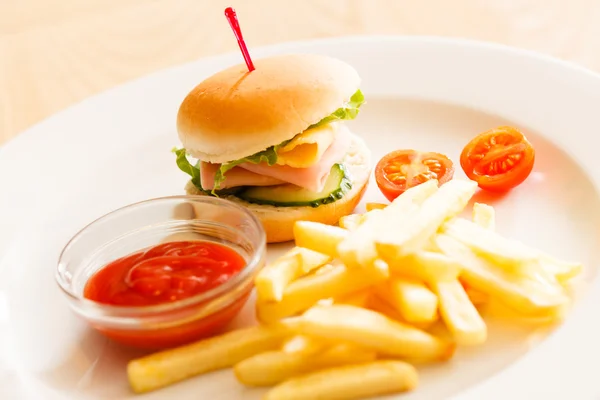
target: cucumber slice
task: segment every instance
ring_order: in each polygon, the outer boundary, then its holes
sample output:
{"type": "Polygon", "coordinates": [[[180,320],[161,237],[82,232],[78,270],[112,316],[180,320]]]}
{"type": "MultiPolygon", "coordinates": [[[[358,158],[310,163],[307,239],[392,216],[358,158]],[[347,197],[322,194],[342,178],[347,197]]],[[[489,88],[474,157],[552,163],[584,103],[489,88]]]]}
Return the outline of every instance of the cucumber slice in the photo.
{"type": "Polygon", "coordinates": [[[292,184],[286,184],[274,186],[258,187],[251,187],[235,195],[248,202],[257,204],[270,205],[281,207],[293,207],[304,206],[317,207],[324,204],[332,203],[340,199],[352,188],[352,184],[345,167],[341,164],[335,164],[332,168],[323,190],[316,192],[308,190],[292,184]]]}

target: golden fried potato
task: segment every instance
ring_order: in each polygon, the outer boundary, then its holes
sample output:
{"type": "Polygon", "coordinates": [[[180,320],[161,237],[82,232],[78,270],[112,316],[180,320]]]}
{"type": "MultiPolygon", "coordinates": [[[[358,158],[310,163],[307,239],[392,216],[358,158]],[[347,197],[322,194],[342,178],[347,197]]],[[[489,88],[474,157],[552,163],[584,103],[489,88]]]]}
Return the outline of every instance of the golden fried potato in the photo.
{"type": "Polygon", "coordinates": [[[293,334],[288,325],[282,323],[269,326],[257,326],[233,331],[184,346],[162,351],[130,361],[127,366],[127,372],[130,385],[135,392],[140,393],[151,391],[197,375],[220,369],[230,367],[247,358],[260,353],[279,348],[285,339],[293,334]]]}
{"type": "Polygon", "coordinates": [[[390,271],[393,275],[411,278],[427,282],[443,281],[456,279],[459,275],[461,269],[461,265],[453,259],[444,254],[436,252],[423,250],[402,258],[389,262],[390,271]]]}
{"type": "Polygon", "coordinates": [[[366,203],[366,210],[367,212],[378,209],[383,209],[387,207],[389,205],[381,203],[369,202],[370,203],[366,203]]]}
{"type": "Polygon", "coordinates": [[[476,345],[484,343],[487,338],[487,326],[470,300],[462,285],[457,279],[453,281],[440,281],[432,283],[432,288],[439,297],[441,315],[448,329],[452,334],[458,345],[476,345]]]}
{"type": "Polygon", "coordinates": [[[494,264],[488,259],[480,256],[465,245],[453,238],[446,235],[437,235],[436,240],[439,247],[449,256],[461,263],[462,267],[461,279],[465,281],[468,285],[479,291],[490,295],[514,310],[525,315],[560,315],[559,310],[570,301],[562,287],[556,282],[543,281],[542,278],[535,280],[525,276],[510,273],[494,264]]]}
{"type": "Polygon", "coordinates": [[[352,214],[341,217],[339,221],[339,226],[347,230],[353,230],[357,228],[363,221],[364,219],[364,215],[358,214],[352,214]]]}
{"type": "Polygon", "coordinates": [[[454,349],[454,344],[443,341],[425,332],[413,327],[391,319],[380,313],[354,306],[335,304],[331,306],[314,306],[303,314],[296,322],[294,328],[300,333],[323,338],[327,340],[336,340],[349,342],[376,351],[381,354],[394,357],[405,357],[422,360],[445,360],[452,356],[454,349]]]}
{"type": "Polygon", "coordinates": [[[307,248],[315,251],[321,253],[334,257],[338,256],[337,250],[338,244],[342,242],[350,232],[342,228],[311,221],[297,221],[294,226],[294,234],[296,246],[307,248]]]}
{"type": "Polygon", "coordinates": [[[495,229],[495,211],[493,207],[482,203],[474,203],[473,207],[472,216],[473,222],[483,228],[494,231],[495,229]]]}
{"type": "Polygon", "coordinates": [[[234,366],[234,372],[237,379],[243,384],[249,386],[271,386],[298,375],[342,365],[374,361],[377,354],[371,350],[367,350],[351,344],[338,344],[320,351],[315,350],[311,352],[304,351],[298,352],[272,351],[261,353],[244,360],[234,366]]]}
{"type": "MultiPolygon", "coordinates": [[[[408,190],[398,197],[387,207],[383,209],[370,211],[370,216],[354,230],[349,232],[348,236],[337,247],[339,256],[344,263],[350,267],[357,268],[367,265],[371,265],[376,259],[380,258],[376,245],[377,237],[381,234],[388,238],[396,237],[398,228],[405,226],[405,222],[410,219],[411,215],[415,214],[423,202],[438,190],[437,182],[429,181],[408,190]]],[[[387,258],[392,261],[395,258],[387,258]]]]}
{"type": "Polygon", "coordinates": [[[373,396],[397,393],[413,390],[418,384],[418,375],[416,369],[410,364],[400,361],[374,361],[374,362],[351,365],[322,370],[314,373],[302,375],[284,382],[273,388],[264,396],[262,400],[313,400],[317,399],[340,400],[354,400],[373,396]]]}
{"type": "Polygon", "coordinates": [[[255,279],[255,285],[258,299],[265,301],[280,301],[287,285],[297,278],[331,261],[332,257],[328,255],[316,252],[312,250],[296,246],[272,263],[261,269],[255,279]]]}
{"type": "MultiPolygon", "coordinates": [[[[466,206],[477,189],[477,185],[474,181],[462,180],[451,180],[439,188],[436,192],[426,199],[416,211],[410,213],[408,218],[401,221],[395,221],[393,214],[386,218],[377,230],[376,245],[378,255],[385,260],[390,262],[397,259],[423,250],[442,224],[460,213],[466,206]]],[[[390,210],[394,202],[384,210],[390,210]]],[[[424,184],[414,187],[418,188],[424,184]]]]}
{"type": "Polygon", "coordinates": [[[438,317],[438,297],[423,283],[416,280],[404,278],[391,278],[386,282],[381,284],[376,287],[376,292],[380,296],[398,310],[398,311],[407,322],[434,322],[438,317]]]}
{"type": "Polygon", "coordinates": [[[281,302],[257,302],[256,307],[258,320],[264,323],[270,323],[306,310],[323,299],[334,298],[355,292],[381,282],[389,277],[389,270],[386,263],[378,262],[370,267],[351,269],[343,265],[327,266],[326,271],[305,276],[291,283],[285,290],[281,302]]]}

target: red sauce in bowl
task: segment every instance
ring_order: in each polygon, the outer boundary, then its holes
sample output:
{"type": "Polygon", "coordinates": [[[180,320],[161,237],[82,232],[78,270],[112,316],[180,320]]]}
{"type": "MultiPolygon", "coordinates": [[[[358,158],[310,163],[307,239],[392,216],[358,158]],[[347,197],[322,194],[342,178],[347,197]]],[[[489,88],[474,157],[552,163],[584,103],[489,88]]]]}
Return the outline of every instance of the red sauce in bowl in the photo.
{"type": "MultiPolygon", "coordinates": [[[[113,306],[136,307],[150,306],[171,303],[204,293],[225,283],[241,271],[246,265],[245,259],[234,249],[218,243],[206,241],[181,241],[162,244],[123,257],[109,263],[94,274],[88,281],[84,289],[84,297],[99,303],[113,306]]],[[[216,312],[204,318],[165,328],[150,330],[144,328],[127,330],[96,327],[107,336],[122,343],[136,347],[156,349],[175,346],[210,335],[229,322],[239,311],[249,295],[250,287],[248,293],[216,312]]]]}
{"type": "Polygon", "coordinates": [[[121,306],[148,306],[177,301],[206,292],[224,283],[237,274],[246,264],[244,258],[232,248],[213,242],[191,241],[182,241],[162,244],[143,251],[132,254],[113,261],[94,274],[87,283],[84,292],[86,298],[100,303],[121,306]]]}

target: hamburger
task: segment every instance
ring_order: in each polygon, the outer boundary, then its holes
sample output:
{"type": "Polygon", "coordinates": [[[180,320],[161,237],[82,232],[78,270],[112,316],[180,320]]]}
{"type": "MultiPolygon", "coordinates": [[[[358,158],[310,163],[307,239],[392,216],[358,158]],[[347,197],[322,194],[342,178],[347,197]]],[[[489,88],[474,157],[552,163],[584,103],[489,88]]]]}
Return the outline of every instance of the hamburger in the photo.
{"type": "Polygon", "coordinates": [[[294,221],[307,220],[333,225],[343,216],[352,213],[364,194],[371,172],[371,155],[363,140],[351,132],[343,121],[355,119],[365,99],[359,88],[360,78],[356,70],[342,60],[320,55],[291,54],[263,58],[255,61],[255,71],[249,72],[244,64],[232,66],[209,77],[197,85],[183,100],[177,113],[177,132],[183,148],[174,149],[178,167],[191,178],[185,187],[187,194],[221,197],[247,207],[262,221],[269,243],[293,240],[294,221]]]}

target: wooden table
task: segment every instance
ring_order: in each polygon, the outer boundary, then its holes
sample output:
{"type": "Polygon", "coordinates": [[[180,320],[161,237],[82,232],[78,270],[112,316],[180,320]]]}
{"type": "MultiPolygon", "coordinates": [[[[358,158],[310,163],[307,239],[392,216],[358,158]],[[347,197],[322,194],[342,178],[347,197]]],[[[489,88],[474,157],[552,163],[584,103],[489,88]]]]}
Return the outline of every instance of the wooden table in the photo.
{"type": "Polygon", "coordinates": [[[223,14],[224,8],[231,5],[236,9],[248,46],[256,46],[294,40],[360,34],[440,35],[492,41],[546,53],[574,62],[600,72],[600,0],[590,0],[301,0],[1,0],[0,5],[0,145],[37,122],[60,110],[89,96],[142,75],[204,56],[235,50],[237,45],[223,14]]]}

